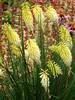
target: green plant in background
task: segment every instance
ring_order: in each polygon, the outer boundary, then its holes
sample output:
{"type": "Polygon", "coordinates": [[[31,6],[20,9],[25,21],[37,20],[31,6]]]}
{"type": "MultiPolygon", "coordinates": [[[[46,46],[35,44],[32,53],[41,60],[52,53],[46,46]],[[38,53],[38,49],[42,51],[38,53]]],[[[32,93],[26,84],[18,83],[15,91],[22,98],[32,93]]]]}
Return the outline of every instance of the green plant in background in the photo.
{"type": "Polygon", "coordinates": [[[4,10],[2,21],[3,19],[3,23],[7,22],[11,24],[12,18],[12,13],[10,11],[6,10],[5,12],[4,10]]]}
{"type": "Polygon", "coordinates": [[[13,0],[0,0],[0,3],[5,3],[11,5],[13,2],[13,0]]]}
{"type": "Polygon", "coordinates": [[[8,58],[6,63],[4,58],[0,58],[0,78],[2,79],[1,84],[2,89],[1,90],[3,95],[5,99],[4,100],[49,100],[67,100],[68,94],[70,90],[71,86],[74,82],[74,78],[71,84],[69,81],[70,79],[68,78],[72,77],[71,74],[74,76],[73,74],[71,65],[72,61],[72,57],[71,50],[73,45],[72,40],[72,39],[68,30],[63,26],[59,26],[57,25],[58,19],[58,14],[57,14],[55,9],[52,7],[51,6],[47,7],[44,5],[45,10],[44,12],[41,6],[42,5],[31,5],[27,2],[26,2],[21,5],[22,9],[21,29],[21,35],[19,36],[15,31],[10,24],[4,22],[2,34],[6,37],[5,43],[7,46],[7,54],[8,58]],[[59,28],[59,43],[56,39],[57,42],[53,43],[55,44],[50,44],[48,35],[53,33],[50,33],[46,30],[48,30],[48,27],[46,27],[47,23],[47,20],[51,21],[47,24],[52,23],[58,26],[59,28]],[[26,34],[27,35],[27,39],[28,40],[24,41],[24,34],[23,30],[22,21],[26,22],[25,23],[26,28],[28,28],[28,30],[26,34]],[[34,30],[34,23],[37,28],[37,32],[32,30],[34,30]],[[30,36],[32,31],[32,33],[34,32],[34,35],[35,36],[30,36]],[[32,13],[33,10],[33,15],[32,13]],[[47,37],[46,39],[44,38],[47,37]],[[23,43],[25,42],[26,44],[23,43]],[[4,72],[4,76],[3,74],[4,72]]]}

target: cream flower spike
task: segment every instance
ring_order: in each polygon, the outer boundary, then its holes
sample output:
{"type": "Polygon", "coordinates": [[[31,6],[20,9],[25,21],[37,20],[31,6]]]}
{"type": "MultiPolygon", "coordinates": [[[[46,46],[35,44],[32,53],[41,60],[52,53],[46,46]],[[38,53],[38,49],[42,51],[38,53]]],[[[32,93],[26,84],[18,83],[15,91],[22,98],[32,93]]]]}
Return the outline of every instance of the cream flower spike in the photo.
{"type": "Polygon", "coordinates": [[[41,70],[43,72],[40,73],[41,83],[47,93],[49,86],[49,79],[47,71],[49,70],[45,70],[45,72],[42,68],[41,70]]]}
{"type": "Polygon", "coordinates": [[[21,41],[19,37],[19,36],[14,29],[12,29],[11,25],[7,23],[6,22],[3,26],[3,34],[5,34],[10,44],[13,44],[17,46],[20,46],[21,41]]]}
{"type": "Polygon", "coordinates": [[[70,34],[67,28],[63,25],[61,25],[59,29],[59,33],[60,41],[64,42],[70,49],[71,50],[73,46],[72,39],[70,34]]]}
{"type": "Polygon", "coordinates": [[[27,41],[27,49],[29,57],[30,58],[36,62],[36,63],[40,63],[40,50],[35,40],[34,39],[30,39],[28,40],[27,41]]]}
{"type": "Polygon", "coordinates": [[[59,48],[60,56],[65,64],[69,67],[71,66],[72,60],[72,56],[71,52],[67,46],[65,46],[67,45],[62,43],[57,47],[59,48]]]}
{"type": "Polygon", "coordinates": [[[22,16],[27,28],[28,28],[28,31],[31,32],[32,31],[33,33],[33,16],[28,2],[27,2],[23,4],[22,5],[22,16]]]}
{"type": "Polygon", "coordinates": [[[65,44],[61,42],[59,45],[53,45],[48,48],[53,52],[54,52],[58,53],[65,64],[69,67],[71,66],[72,60],[72,55],[69,49],[66,45],[67,44],[65,44]]]}
{"type": "Polygon", "coordinates": [[[49,69],[54,77],[54,78],[57,77],[59,76],[57,75],[62,75],[62,71],[60,67],[60,66],[53,61],[49,60],[47,65],[49,69]]]}
{"type": "Polygon", "coordinates": [[[52,22],[58,22],[58,15],[55,9],[51,6],[49,6],[46,10],[46,15],[48,19],[52,22]]]}
{"type": "Polygon", "coordinates": [[[0,69],[0,76],[1,78],[4,74],[1,68],[0,69]]]}
{"type": "Polygon", "coordinates": [[[40,5],[35,5],[32,9],[35,20],[37,24],[40,23],[41,20],[42,30],[44,28],[44,24],[45,18],[44,13],[40,5]]]}

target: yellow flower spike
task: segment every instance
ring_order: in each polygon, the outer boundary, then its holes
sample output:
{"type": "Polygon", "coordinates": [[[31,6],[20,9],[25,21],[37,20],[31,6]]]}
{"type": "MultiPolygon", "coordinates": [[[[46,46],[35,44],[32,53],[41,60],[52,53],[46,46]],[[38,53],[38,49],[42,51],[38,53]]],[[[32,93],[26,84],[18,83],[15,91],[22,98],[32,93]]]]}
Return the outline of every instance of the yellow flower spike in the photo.
{"type": "Polygon", "coordinates": [[[28,31],[31,32],[32,31],[33,33],[33,16],[28,3],[27,2],[23,4],[22,7],[22,16],[27,28],[28,28],[28,31]]]}
{"type": "Polygon", "coordinates": [[[55,9],[51,6],[49,6],[46,10],[46,15],[48,19],[52,22],[58,22],[58,15],[55,9]]]}
{"type": "Polygon", "coordinates": [[[54,77],[54,78],[57,77],[59,76],[57,75],[62,75],[62,71],[58,64],[57,64],[53,61],[51,61],[49,60],[47,65],[49,69],[54,77]]]}
{"type": "Polygon", "coordinates": [[[60,56],[63,60],[63,61],[69,68],[71,66],[72,60],[72,56],[71,52],[67,46],[65,44],[61,43],[58,47],[59,48],[60,56]]]}
{"type": "Polygon", "coordinates": [[[20,42],[21,42],[18,34],[16,33],[14,29],[12,29],[11,25],[7,23],[6,22],[3,26],[3,34],[5,34],[10,44],[14,44],[15,45],[20,46],[20,42]]]}
{"type": "Polygon", "coordinates": [[[41,83],[47,93],[49,86],[49,79],[47,71],[49,70],[45,70],[45,72],[42,68],[41,70],[40,76],[41,80],[41,83]]]}
{"type": "Polygon", "coordinates": [[[32,9],[33,13],[36,23],[40,23],[41,21],[42,30],[44,28],[44,24],[45,18],[44,13],[40,5],[35,5],[32,9]]]}
{"type": "Polygon", "coordinates": [[[37,63],[40,63],[40,50],[35,40],[34,39],[31,39],[27,40],[27,49],[29,57],[30,58],[37,63]]]}
{"type": "Polygon", "coordinates": [[[69,67],[71,66],[72,59],[72,55],[69,49],[66,45],[67,44],[61,43],[58,45],[54,45],[49,47],[49,49],[53,52],[54,52],[58,53],[65,64],[69,67]]]}
{"type": "Polygon", "coordinates": [[[66,44],[70,49],[71,50],[73,46],[72,39],[70,34],[67,28],[66,27],[62,25],[61,27],[60,25],[59,31],[60,35],[59,33],[60,40],[66,44]]]}
{"type": "Polygon", "coordinates": [[[21,55],[20,47],[19,49],[16,45],[12,45],[10,46],[11,52],[12,54],[18,57],[22,56],[21,55]]]}
{"type": "Polygon", "coordinates": [[[57,45],[53,45],[48,48],[53,52],[54,52],[58,53],[59,51],[58,50],[58,46],[57,45]]]}

